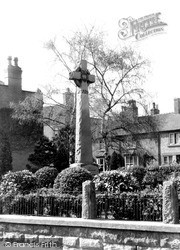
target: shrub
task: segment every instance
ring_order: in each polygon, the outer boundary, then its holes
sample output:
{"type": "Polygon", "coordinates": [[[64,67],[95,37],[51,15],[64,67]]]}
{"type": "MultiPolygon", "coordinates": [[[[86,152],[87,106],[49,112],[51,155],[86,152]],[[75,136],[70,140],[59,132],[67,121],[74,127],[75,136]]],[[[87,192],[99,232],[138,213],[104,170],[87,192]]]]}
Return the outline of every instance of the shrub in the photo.
{"type": "Polygon", "coordinates": [[[56,179],[55,179],[53,188],[57,190],[58,189],[60,193],[70,193],[68,194],[77,193],[81,193],[82,191],[82,183],[87,180],[92,180],[93,178],[92,174],[89,171],[82,167],[71,167],[65,169],[57,175],[56,179]]]}
{"type": "Polygon", "coordinates": [[[143,181],[145,175],[147,170],[143,167],[139,166],[134,166],[136,167],[133,167],[128,170],[127,170],[132,176],[133,177],[134,177],[137,182],[138,186],[138,187],[136,188],[140,190],[144,188],[143,181]]]}
{"type": "Polygon", "coordinates": [[[37,171],[35,173],[36,179],[37,177],[37,182],[38,188],[47,187],[53,187],[54,181],[58,174],[58,172],[56,168],[52,167],[44,167],[42,168],[41,168],[37,171]]]}
{"type": "Polygon", "coordinates": [[[3,176],[0,185],[0,195],[5,196],[12,195],[12,196],[19,193],[24,194],[28,193],[31,191],[36,189],[37,187],[37,178],[31,172],[27,170],[22,170],[24,171],[9,172],[3,176]]]}
{"type": "Polygon", "coordinates": [[[95,185],[96,191],[103,193],[106,192],[116,193],[117,192],[131,191],[134,190],[135,184],[134,180],[135,181],[133,177],[131,177],[130,173],[125,172],[121,171],[113,170],[114,171],[110,171],[102,172],[98,175],[95,176],[93,180],[95,183],[95,185]]]}
{"type": "Polygon", "coordinates": [[[179,175],[180,171],[180,169],[179,165],[172,165],[168,166],[157,166],[153,168],[148,168],[146,173],[144,177],[143,183],[146,185],[150,185],[153,189],[154,188],[159,184],[161,184],[162,185],[164,180],[165,181],[167,180],[174,174],[175,174],[179,175]]]}

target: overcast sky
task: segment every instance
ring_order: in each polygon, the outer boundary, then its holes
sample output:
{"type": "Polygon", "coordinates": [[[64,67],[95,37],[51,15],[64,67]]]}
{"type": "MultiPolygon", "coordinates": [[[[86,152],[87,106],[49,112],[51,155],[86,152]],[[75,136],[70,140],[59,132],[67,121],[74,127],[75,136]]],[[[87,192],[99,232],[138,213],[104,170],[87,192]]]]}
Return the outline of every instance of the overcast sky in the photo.
{"type": "MultiPolygon", "coordinates": [[[[124,1],[116,0],[107,1],[97,0],[86,1],[80,0],[69,0],[0,0],[0,11],[1,9],[0,19],[0,80],[5,81],[7,65],[7,56],[19,57],[19,65],[23,71],[22,79],[23,81],[23,89],[30,90],[34,90],[47,84],[59,81],[56,76],[57,67],[53,68],[54,62],[54,56],[43,47],[44,43],[53,38],[63,35],[67,36],[72,34],[75,30],[80,30],[85,26],[95,25],[97,28],[106,32],[110,41],[114,44],[125,44],[130,42],[123,42],[118,37],[119,26],[118,21],[122,18],[132,17],[136,19],[154,13],[161,12],[160,20],[168,24],[165,33],[149,37],[141,41],[133,42],[134,46],[147,58],[151,61],[151,75],[147,78],[146,88],[153,96],[154,100],[159,106],[161,113],[173,112],[173,99],[180,97],[180,68],[179,61],[180,57],[179,10],[178,0],[153,0],[149,1],[141,0],[128,0],[124,1]]],[[[63,90],[66,86],[62,81],[57,83],[63,90]]]]}

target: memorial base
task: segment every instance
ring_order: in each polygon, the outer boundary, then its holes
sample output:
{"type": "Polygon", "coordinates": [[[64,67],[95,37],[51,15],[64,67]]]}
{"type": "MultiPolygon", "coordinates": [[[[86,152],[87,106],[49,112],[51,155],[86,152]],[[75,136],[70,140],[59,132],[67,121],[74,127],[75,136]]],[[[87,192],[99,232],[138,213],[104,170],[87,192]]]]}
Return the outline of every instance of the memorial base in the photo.
{"type": "Polygon", "coordinates": [[[98,165],[94,163],[90,164],[78,163],[74,163],[69,166],[71,167],[78,167],[76,166],[82,167],[88,170],[89,171],[90,171],[93,176],[99,174],[99,170],[98,165]]]}

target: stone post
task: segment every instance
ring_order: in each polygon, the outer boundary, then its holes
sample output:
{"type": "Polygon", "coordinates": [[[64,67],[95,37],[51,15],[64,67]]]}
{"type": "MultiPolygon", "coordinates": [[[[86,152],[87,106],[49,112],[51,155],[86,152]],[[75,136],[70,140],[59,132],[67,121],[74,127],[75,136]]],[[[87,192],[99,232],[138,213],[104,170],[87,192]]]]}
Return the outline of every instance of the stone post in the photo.
{"type": "Polygon", "coordinates": [[[82,218],[85,219],[95,219],[96,217],[96,199],[95,188],[95,184],[91,181],[85,181],[82,185],[82,218]]]}
{"type": "Polygon", "coordinates": [[[176,185],[174,181],[170,180],[169,181],[165,181],[163,184],[163,222],[165,223],[178,224],[179,222],[179,210],[178,197],[176,185]]]}

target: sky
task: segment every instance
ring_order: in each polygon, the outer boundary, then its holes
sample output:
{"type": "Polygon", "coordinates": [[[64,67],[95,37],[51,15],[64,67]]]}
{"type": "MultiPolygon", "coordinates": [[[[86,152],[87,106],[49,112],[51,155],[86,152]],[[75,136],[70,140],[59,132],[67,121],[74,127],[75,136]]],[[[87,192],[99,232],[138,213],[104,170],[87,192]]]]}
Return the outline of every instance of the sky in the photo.
{"type": "Polygon", "coordinates": [[[180,98],[180,82],[179,77],[180,67],[179,62],[180,56],[179,9],[178,0],[153,0],[149,1],[141,0],[128,0],[124,1],[116,0],[107,1],[97,0],[86,1],[80,0],[68,0],[64,1],[56,0],[0,0],[0,66],[0,80],[6,82],[7,76],[7,56],[18,57],[19,61],[19,66],[23,69],[22,80],[22,85],[24,90],[34,91],[38,88],[43,89],[43,87],[49,84],[58,86],[62,90],[72,85],[57,77],[58,70],[61,74],[61,70],[55,63],[54,56],[52,52],[44,48],[44,44],[52,38],[64,36],[70,36],[76,31],[93,25],[107,34],[107,39],[112,46],[121,45],[128,45],[132,42],[127,39],[125,42],[118,37],[119,28],[118,23],[120,19],[130,17],[137,19],[150,14],[161,12],[160,20],[168,24],[164,33],[148,37],[140,41],[132,41],[133,45],[143,56],[151,61],[151,72],[148,76],[145,84],[145,88],[151,95],[154,102],[158,104],[161,113],[173,112],[173,98],[180,98]]]}

